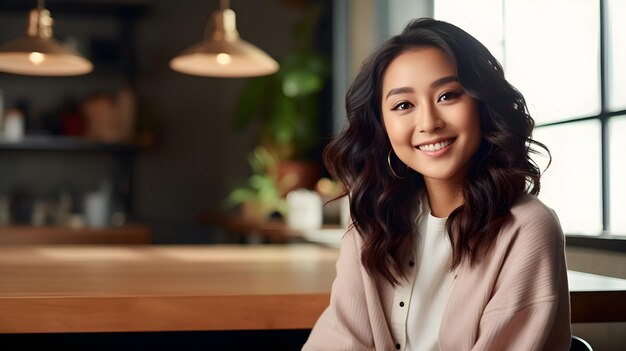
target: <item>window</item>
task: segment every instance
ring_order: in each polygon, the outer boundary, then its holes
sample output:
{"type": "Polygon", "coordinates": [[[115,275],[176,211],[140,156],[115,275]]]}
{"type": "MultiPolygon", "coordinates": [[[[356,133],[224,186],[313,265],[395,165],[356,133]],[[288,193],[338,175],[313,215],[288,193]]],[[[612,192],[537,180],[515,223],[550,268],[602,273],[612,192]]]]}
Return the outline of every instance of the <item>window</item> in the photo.
{"type": "MultiPolygon", "coordinates": [[[[552,153],[553,161],[542,177],[541,199],[556,211],[567,234],[606,235],[626,235],[626,119],[626,24],[618,15],[626,13],[626,0],[483,0],[470,2],[461,0],[434,0],[434,18],[451,22],[464,29],[486,45],[503,66],[508,80],[524,94],[531,114],[537,123],[533,138],[546,144],[552,153]]],[[[544,169],[546,164],[545,158],[535,157],[536,162],[544,169]]]]}

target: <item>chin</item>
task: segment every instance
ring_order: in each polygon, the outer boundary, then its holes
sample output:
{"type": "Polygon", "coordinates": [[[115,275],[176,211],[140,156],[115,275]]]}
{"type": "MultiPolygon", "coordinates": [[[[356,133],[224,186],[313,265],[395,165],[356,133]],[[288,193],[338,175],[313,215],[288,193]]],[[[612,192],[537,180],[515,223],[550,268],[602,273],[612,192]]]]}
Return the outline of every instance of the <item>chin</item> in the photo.
{"type": "Polygon", "coordinates": [[[428,178],[433,180],[442,181],[448,181],[458,177],[458,172],[449,171],[443,172],[440,170],[436,171],[428,172],[419,172],[424,178],[428,178]]]}

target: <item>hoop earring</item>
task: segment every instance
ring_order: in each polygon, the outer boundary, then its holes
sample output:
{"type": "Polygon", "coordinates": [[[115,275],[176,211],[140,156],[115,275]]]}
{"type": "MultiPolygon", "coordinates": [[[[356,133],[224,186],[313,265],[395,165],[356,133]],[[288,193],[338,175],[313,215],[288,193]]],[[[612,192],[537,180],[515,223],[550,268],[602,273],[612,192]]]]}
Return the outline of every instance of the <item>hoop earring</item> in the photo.
{"type": "Polygon", "coordinates": [[[402,176],[400,176],[395,172],[391,163],[391,154],[393,150],[394,149],[390,149],[387,157],[388,165],[392,175],[396,178],[402,180],[402,179],[406,179],[408,175],[408,165],[406,165],[406,175],[402,176]]]}

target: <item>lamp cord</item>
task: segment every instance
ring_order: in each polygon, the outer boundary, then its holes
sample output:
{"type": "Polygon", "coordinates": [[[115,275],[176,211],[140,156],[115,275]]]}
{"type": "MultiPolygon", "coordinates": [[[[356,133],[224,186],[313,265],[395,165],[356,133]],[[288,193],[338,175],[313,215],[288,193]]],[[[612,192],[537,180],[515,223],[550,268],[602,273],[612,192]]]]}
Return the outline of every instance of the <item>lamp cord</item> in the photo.
{"type": "Polygon", "coordinates": [[[222,11],[229,8],[229,0],[220,0],[220,8],[222,11]]]}
{"type": "Polygon", "coordinates": [[[44,8],[44,0],[37,0],[37,8],[40,13],[44,8]]]}

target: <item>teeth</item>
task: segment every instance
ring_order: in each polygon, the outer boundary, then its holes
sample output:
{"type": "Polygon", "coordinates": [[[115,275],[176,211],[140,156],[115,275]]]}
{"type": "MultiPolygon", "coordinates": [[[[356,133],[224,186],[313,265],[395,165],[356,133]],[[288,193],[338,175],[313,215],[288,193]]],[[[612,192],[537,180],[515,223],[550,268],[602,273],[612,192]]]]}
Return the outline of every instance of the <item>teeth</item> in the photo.
{"type": "Polygon", "coordinates": [[[446,141],[434,143],[435,144],[422,145],[418,146],[419,149],[425,151],[436,151],[440,150],[444,148],[452,143],[452,140],[446,140],[446,141]]]}

